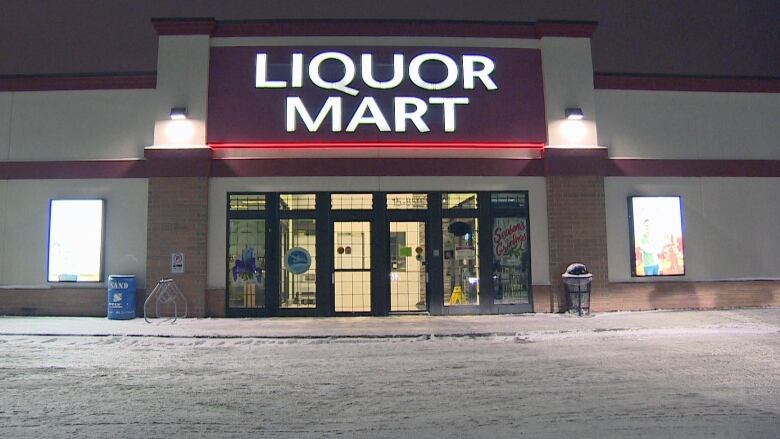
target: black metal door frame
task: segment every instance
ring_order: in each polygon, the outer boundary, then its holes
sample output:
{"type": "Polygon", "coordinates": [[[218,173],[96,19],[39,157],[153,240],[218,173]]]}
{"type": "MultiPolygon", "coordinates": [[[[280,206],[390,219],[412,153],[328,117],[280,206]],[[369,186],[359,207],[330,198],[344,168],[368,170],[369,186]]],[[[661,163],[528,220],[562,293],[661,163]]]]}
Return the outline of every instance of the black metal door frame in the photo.
{"type": "MultiPolygon", "coordinates": [[[[278,224],[272,219],[276,211],[267,193],[257,192],[228,192],[226,196],[226,208],[225,239],[226,259],[223,264],[227,268],[230,255],[227,251],[230,247],[230,220],[265,220],[265,241],[266,245],[265,252],[265,302],[261,308],[230,308],[230,282],[231,270],[226,269],[225,278],[225,316],[230,317],[266,317],[274,314],[272,307],[272,298],[276,290],[273,286],[276,279],[276,268],[278,264],[277,258],[268,256],[275,254],[277,242],[271,238],[275,235],[274,231],[278,224]],[[264,210],[250,211],[230,211],[230,200],[232,195],[260,195],[265,196],[266,204],[264,210]]],[[[278,229],[275,234],[278,235],[278,229]]]]}
{"type": "Polygon", "coordinates": [[[433,250],[431,242],[431,222],[430,213],[425,210],[387,210],[386,215],[384,240],[386,244],[385,246],[386,258],[383,275],[384,281],[384,288],[386,292],[387,312],[402,313],[414,313],[414,311],[391,311],[392,302],[391,293],[391,268],[392,259],[390,255],[390,222],[419,222],[423,223],[425,232],[424,253],[424,259],[423,266],[425,270],[425,285],[426,307],[425,312],[430,312],[431,306],[431,281],[434,276],[431,272],[430,263],[433,254],[433,250]]]}
{"type": "MultiPolygon", "coordinates": [[[[372,210],[334,210],[330,208],[330,198],[327,202],[328,214],[327,226],[328,230],[328,277],[328,286],[327,290],[328,300],[328,315],[345,316],[380,316],[387,315],[389,311],[389,302],[385,297],[388,293],[382,285],[384,267],[386,258],[386,240],[378,238],[384,236],[386,225],[384,220],[385,212],[385,194],[378,192],[372,192],[372,210]],[[369,243],[371,264],[370,270],[371,286],[371,311],[359,312],[335,312],[335,259],[332,253],[335,247],[334,234],[334,226],[335,222],[369,222],[371,229],[371,242],[369,243]]],[[[341,193],[357,194],[361,192],[330,192],[328,196],[341,193]]]]}

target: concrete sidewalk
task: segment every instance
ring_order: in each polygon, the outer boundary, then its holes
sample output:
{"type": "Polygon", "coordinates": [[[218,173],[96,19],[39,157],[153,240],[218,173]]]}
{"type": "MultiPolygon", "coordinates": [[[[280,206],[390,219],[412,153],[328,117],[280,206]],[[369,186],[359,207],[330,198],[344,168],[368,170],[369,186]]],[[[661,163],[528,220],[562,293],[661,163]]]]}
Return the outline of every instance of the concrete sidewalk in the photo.
{"type": "Polygon", "coordinates": [[[75,317],[0,317],[0,335],[65,336],[110,336],[208,338],[329,338],[452,337],[523,336],[537,334],[577,334],[599,332],[648,331],[657,333],[665,331],[684,332],[740,331],[769,333],[780,332],[780,308],[700,311],[662,311],[605,313],[582,317],[558,314],[498,315],[484,316],[426,316],[418,315],[379,317],[205,319],[182,319],[173,323],[157,320],[148,325],[141,317],[131,320],[110,320],[103,318],[75,317]]]}

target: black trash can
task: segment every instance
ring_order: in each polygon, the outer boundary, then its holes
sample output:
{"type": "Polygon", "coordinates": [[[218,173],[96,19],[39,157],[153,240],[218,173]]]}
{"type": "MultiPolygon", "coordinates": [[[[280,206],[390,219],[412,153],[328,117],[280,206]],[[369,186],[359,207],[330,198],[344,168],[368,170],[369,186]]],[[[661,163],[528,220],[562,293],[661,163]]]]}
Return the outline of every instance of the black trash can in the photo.
{"type": "Polygon", "coordinates": [[[592,274],[589,273],[585,265],[580,263],[575,263],[568,266],[566,272],[562,274],[563,281],[567,296],[568,308],[571,313],[576,311],[579,316],[590,313],[590,300],[592,280],[592,274]]]}

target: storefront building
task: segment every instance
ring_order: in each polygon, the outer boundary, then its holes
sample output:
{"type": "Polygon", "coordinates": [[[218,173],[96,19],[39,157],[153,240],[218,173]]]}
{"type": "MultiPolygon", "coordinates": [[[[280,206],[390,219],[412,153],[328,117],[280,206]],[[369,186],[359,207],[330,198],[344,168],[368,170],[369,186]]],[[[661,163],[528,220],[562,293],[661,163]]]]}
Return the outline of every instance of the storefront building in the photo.
{"type": "Polygon", "coordinates": [[[592,308],[597,311],[780,305],[780,238],[780,151],[773,119],[780,111],[780,79],[679,77],[593,73],[589,40],[597,25],[589,22],[492,23],[359,21],[270,21],[222,22],[211,19],[154,19],[159,38],[157,72],[108,75],[0,77],[0,315],[106,315],[106,277],[111,274],[135,274],[141,299],[162,278],[173,278],[186,294],[192,316],[287,316],[382,315],[426,312],[434,315],[557,312],[566,308],[560,275],[571,262],[583,262],[593,274],[592,308]]]}

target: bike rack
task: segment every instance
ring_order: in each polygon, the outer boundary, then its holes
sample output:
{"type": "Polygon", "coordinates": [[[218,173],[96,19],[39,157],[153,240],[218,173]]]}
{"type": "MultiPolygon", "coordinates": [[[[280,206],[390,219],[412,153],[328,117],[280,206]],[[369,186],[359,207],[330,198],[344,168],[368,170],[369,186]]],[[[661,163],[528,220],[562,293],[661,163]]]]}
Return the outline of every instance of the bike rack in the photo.
{"type": "Polygon", "coordinates": [[[160,314],[159,310],[160,304],[167,305],[173,304],[174,309],[173,316],[162,322],[169,322],[174,323],[179,317],[186,318],[188,311],[188,306],[186,298],[174,281],[171,279],[161,279],[144,302],[144,319],[147,323],[151,323],[147,316],[147,306],[154,296],[155,300],[155,318],[160,318],[160,314]],[[184,308],[184,312],[180,317],[178,311],[178,301],[183,302],[184,308]]]}

